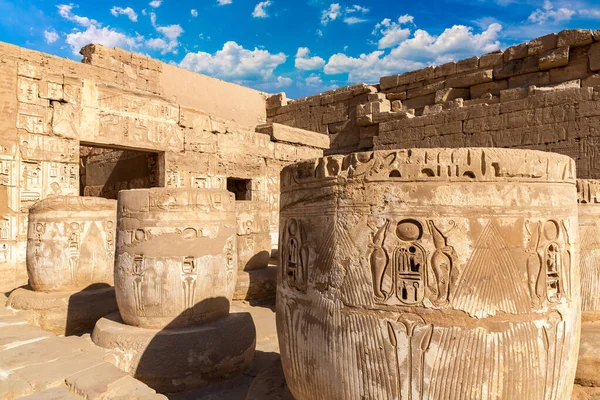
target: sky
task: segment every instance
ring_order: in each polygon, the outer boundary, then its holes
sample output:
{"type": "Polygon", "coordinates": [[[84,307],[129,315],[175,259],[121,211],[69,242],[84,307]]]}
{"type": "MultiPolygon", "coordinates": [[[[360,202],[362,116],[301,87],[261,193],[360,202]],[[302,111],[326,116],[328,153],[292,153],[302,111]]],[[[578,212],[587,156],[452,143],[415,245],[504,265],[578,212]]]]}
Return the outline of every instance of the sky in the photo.
{"type": "Polygon", "coordinates": [[[349,1],[313,0],[106,0],[65,2],[60,0],[0,0],[0,41],[80,61],[79,49],[90,42],[119,47],[156,58],[170,64],[270,93],[286,92],[289,98],[297,98],[356,83],[377,83],[380,77],[484,54],[567,28],[600,29],[600,2],[596,0],[526,0],[438,0],[416,1],[353,0],[349,1]]]}

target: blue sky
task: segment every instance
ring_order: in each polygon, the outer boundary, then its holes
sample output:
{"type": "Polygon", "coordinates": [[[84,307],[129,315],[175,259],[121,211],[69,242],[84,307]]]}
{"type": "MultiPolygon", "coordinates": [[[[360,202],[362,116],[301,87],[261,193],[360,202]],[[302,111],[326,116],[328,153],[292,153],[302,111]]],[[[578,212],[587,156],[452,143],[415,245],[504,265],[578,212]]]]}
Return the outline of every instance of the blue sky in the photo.
{"type": "Polygon", "coordinates": [[[467,0],[390,1],[356,0],[347,1],[303,0],[81,0],[72,2],[56,0],[0,0],[0,40],[80,61],[79,48],[90,42],[129,49],[195,71],[272,93],[285,91],[292,99],[359,82],[376,83],[379,77],[482,54],[567,28],[600,28],[600,2],[596,0],[561,1],[467,0]]]}

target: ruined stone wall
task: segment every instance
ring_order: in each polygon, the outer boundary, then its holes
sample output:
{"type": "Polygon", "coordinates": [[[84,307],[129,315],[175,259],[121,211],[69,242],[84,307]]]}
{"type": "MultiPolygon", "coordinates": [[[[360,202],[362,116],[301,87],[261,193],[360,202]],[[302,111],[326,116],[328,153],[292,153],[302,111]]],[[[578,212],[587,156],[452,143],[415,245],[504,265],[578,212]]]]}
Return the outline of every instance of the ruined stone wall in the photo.
{"type": "Polygon", "coordinates": [[[600,105],[598,101],[598,90],[600,83],[600,30],[567,30],[556,34],[550,34],[510,48],[481,56],[406,73],[381,78],[379,84],[352,86],[294,101],[285,100],[285,95],[272,96],[267,102],[268,120],[329,134],[332,142],[330,153],[345,153],[360,150],[417,147],[442,147],[487,146],[529,148],[559,152],[577,159],[579,177],[595,178],[600,176],[600,162],[596,160],[596,146],[600,139],[600,105]]]}
{"type": "MultiPolygon", "coordinates": [[[[213,187],[226,188],[227,177],[251,179],[253,199],[268,202],[272,229],[277,231],[279,200],[279,174],[282,167],[297,160],[321,156],[327,145],[311,143],[306,140],[279,140],[280,135],[260,133],[255,130],[265,112],[263,94],[193,73],[183,75],[191,87],[196,87],[197,102],[188,92],[185,106],[177,102],[177,87],[164,87],[170,80],[162,78],[166,65],[157,61],[121,50],[94,45],[83,48],[84,62],[80,63],[21,48],[0,42],[0,195],[0,291],[7,291],[27,282],[25,263],[28,209],[38,200],[55,195],[80,195],[80,172],[84,177],[86,194],[99,195],[117,166],[116,158],[130,151],[154,152],[158,160],[158,168],[153,185],[171,187],[213,187]],[[114,149],[99,156],[84,151],[87,167],[81,172],[80,146],[100,147],[114,149]],[[228,118],[237,104],[249,111],[235,122],[228,118]],[[90,168],[96,168],[96,182],[89,181],[90,168]],[[224,87],[222,97],[213,95],[221,83],[224,87]],[[205,83],[212,88],[203,93],[201,83],[205,83]],[[203,105],[204,109],[189,105],[203,105]]],[[[145,171],[136,171],[140,176],[136,178],[125,174],[107,187],[118,190],[119,182],[131,178],[144,180],[145,171]]],[[[299,138],[318,134],[296,130],[299,138]]]]}

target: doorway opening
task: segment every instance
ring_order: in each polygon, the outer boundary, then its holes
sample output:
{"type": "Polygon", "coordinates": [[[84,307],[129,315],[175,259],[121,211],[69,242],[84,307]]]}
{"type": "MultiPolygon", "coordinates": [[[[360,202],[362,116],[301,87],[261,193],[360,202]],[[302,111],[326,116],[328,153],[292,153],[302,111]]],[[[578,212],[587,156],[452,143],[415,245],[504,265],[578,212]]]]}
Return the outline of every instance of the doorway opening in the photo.
{"type": "Polygon", "coordinates": [[[252,200],[252,181],[249,179],[227,178],[227,190],[235,194],[235,200],[252,200]]]}
{"type": "Polygon", "coordinates": [[[86,144],[80,146],[80,196],[86,196],[101,197],[109,199],[117,199],[119,190],[157,187],[159,182],[159,153],[125,149],[116,149],[86,144]]]}

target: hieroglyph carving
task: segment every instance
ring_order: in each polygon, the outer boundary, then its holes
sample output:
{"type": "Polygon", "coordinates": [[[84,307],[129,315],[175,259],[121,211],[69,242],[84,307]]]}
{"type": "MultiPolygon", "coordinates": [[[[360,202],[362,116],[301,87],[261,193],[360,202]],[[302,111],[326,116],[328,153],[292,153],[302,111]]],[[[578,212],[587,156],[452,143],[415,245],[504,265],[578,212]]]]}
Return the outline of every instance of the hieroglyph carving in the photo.
{"type": "Polygon", "coordinates": [[[457,257],[454,248],[447,243],[447,235],[455,226],[454,221],[450,221],[451,228],[445,234],[438,228],[433,220],[426,221],[426,225],[429,230],[431,240],[435,249],[430,256],[421,243],[424,231],[424,225],[416,219],[406,218],[392,225],[388,219],[376,232],[371,234],[369,246],[372,250],[369,259],[371,268],[374,294],[375,298],[384,303],[393,304],[395,300],[406,305],[413,305],[420,304],[426,295],[435,306],[442,306],[446,304],[450,297],[451,278],[455,278],[456,274],[454,268],[457,257]],[[391,226],[395,226],[394,244],[391,251],[387,250],[386,240],[391,226]],[[389,278],[389,289],[383,289],[387,281],[386,274],[389,278]]]}
{"type": "Polygon", "coordinates": [[[288,220],[286,229],[284,233],[284,245],[282,249],[282,254],[284,279],[290,287],[294,287],[298,290],[302,291],[306,290],[307,280],[307,272],[309,253],[309,249],[305,242],[306,238],[300,221],[295,218],[288,220]]]}

